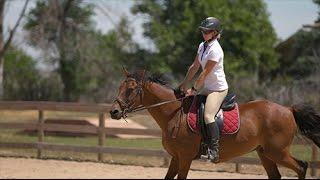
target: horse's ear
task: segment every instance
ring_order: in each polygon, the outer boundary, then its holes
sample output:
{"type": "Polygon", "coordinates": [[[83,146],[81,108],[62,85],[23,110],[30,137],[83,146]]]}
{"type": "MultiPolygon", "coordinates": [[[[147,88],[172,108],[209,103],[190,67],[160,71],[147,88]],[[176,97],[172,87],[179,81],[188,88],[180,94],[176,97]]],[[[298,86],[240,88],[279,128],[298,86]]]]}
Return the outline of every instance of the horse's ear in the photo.
{"type": "Polygon", "coordinates": [[[140,70],[136,72],[138,73],[138,74],[141,79],[142,80],[140,80],[143,85],[146,73],[146,70],[140,70]]]}
{"type": "Polygon", "coordinates": [[[146,70],[140,70],[138,72],[137,70],[137,74],[140,76],[138,77],[144,77],[145,73],[146,75],[146,70]]]}
{"type": "Polygon", "coordinates": [[[127,78],[129,76],[129,72],[127,70],[123,65],[122,67],[123,73],[124,73],[127,78]]]}

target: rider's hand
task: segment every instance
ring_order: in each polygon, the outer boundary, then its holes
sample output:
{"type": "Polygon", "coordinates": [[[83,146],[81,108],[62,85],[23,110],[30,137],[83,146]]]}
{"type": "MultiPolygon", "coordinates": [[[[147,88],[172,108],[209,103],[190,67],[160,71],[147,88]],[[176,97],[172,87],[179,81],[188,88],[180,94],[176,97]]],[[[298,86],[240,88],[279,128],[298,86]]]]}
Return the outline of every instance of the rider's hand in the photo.
{"type": "Polygon", "coordinates": [[[187,83],[186,82],[182,82],[178,87],[179,89],[185,93],[187,93],[187,86],[186,88],[187,84],[186,86],[187,83]]]}
{"type": "Polygon", "coordinates": [[[186,95],[188,96],[192,96],[197,94],[197,92],[191,88],[187,90],[186,95]]]}

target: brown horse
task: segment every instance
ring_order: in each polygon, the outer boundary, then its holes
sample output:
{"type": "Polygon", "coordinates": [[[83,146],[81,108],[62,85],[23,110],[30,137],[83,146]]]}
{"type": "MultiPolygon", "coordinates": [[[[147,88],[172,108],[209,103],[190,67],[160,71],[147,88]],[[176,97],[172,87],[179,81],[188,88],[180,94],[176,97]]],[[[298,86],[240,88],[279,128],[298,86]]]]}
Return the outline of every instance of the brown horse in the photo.
{"type": "MultiPolygon", "coordinates": [[[[255,150],[258,154],[269,178],[280,178],[281,176],[277,167],[277,163],[295,171],[300,179],[305,178],[306,172],[308,166],[307,162],[302,161],[295,158],[289,153],[289,148],[297,131],[298,126],[301,133],[314,141],[319,147],[320,141],[320,137],[319,133],[320,127],[320,116],[316,114],[312,108],[302,105],[287,107],[265,100],[258,100],[239,105],[241,124],[239,131],[235,134],[231,135],[222,135],[220,141],[220,162],[225,162],[235,157],[240,156],[255,150]]],[[[144,71],[139,71],[130,75],[124,68],[126,76],[120,85],[117,97],[112,106],[110,113],[113,119],[119,119],[140,105],[147,107],[149,106],[148,111],[158,124],[162,131],[162,142],[163,146],[172,157],[168,171],[165,178],[174,178],[178,173],[178,178],[186,178],[192,161],[198,156],[201,139],[200,135],[193,133],[189,128],[185,120],[181,121],[175,138],[171,136],[180,118],[180,110],[186,103],[191,104],[186,101],[182,102],[178,101],[173,89],[165,86],[156,79],[150,77],[146,77],[144,71]],[[160,106],[150,107],[150,105],[167,101],[171,102],[160,106]]]]}

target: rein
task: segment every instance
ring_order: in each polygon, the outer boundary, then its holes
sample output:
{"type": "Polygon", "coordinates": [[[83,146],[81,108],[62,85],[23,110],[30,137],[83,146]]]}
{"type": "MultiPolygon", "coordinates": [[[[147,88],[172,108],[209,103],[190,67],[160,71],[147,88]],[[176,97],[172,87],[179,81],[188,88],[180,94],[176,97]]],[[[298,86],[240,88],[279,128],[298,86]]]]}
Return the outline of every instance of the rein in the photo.
{"type": "Polygon", "coordinates": [[[182,100],[188,97],[189,96],[186,96],[178,99],[167,101],[162,102],[158,103],[148,106],[144,106],[142,105],[132,109],[130,112],[135,112],[151,108],[159,106],[170,103],[182,100]]]}
{"type": "MultiPolygon", "coordinates": [[[[141,105],[134,108],[128,107],[123,110],[122,114],[122,118],[125,119],[129,116],[127,116],[128,113],[132,113],[140,111],[147,109],[156,107],[166,104],[178,101],[182,101],[189,96],[186,96],[178,99],[167,101],[162,102],[150,105],[151,106],[145,106],[141,105]]],[[[116,101],[118,101],[119,102],[118,98],[116,101]]]]}
{"type": "MultiPolygon", "coordinates": [[[[125,119],[127,118],[127,114],[130,113],[132,113],[140,111],[151,108],[157,107],[162,105],[167,104],[178,101],[182,101],[189,96],[185,96],[174,100],[172,100],[166,101],[154,104],[147,106],[140,105],[136,107],[132,107],[134,106],[134,102],[133,104],[129,104],[125,102],[118,98],[114,101],[117,102],[122,108],[123,106],[122,118],[125,119]]],[[[142,105],[142,94],[143,92],[141,86],[135,90],[137,90],[137,92],[135,98],[138,96],[140,96],[140,102],[142,105]]]]}

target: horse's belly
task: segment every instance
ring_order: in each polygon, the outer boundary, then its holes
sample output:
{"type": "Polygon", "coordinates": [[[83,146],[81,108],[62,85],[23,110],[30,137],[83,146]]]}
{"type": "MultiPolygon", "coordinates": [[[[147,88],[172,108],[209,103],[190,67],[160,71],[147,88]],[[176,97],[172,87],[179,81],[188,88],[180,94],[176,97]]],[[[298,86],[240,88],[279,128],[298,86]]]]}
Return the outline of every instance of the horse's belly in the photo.
{"type": "Polygon", "coordinates": [[[260,144],[259,142],[259,138],[256,136],[255,136],[248,138],[244,138],[246,139],[239,138],[239,133],[237,136],[223,137],[221,138],[220,145],[220,160],[221,162],[230,160],[231,159],[248,153],[251,152],[257,148],[260,144]]]}

